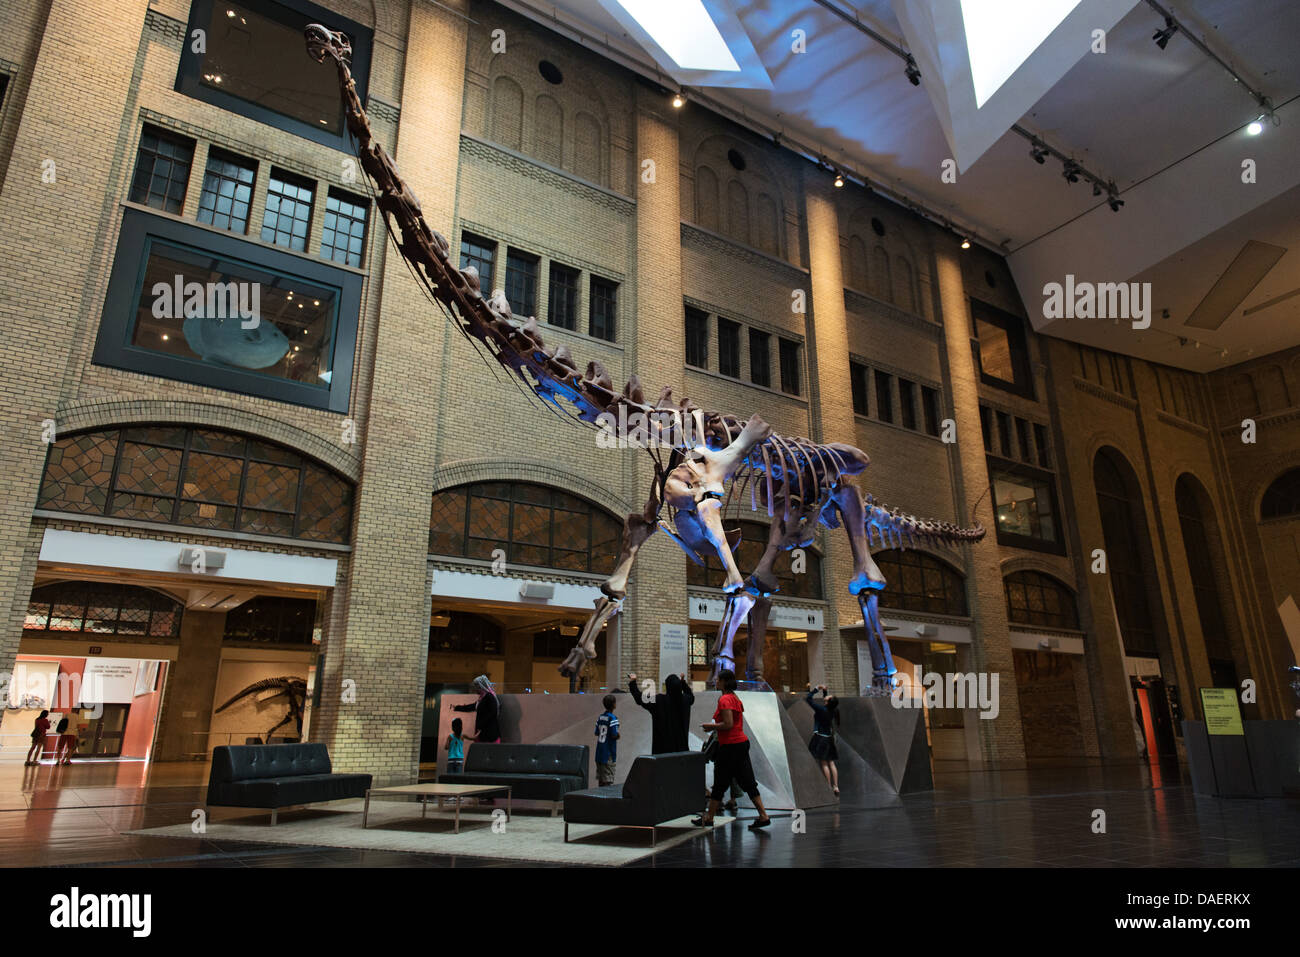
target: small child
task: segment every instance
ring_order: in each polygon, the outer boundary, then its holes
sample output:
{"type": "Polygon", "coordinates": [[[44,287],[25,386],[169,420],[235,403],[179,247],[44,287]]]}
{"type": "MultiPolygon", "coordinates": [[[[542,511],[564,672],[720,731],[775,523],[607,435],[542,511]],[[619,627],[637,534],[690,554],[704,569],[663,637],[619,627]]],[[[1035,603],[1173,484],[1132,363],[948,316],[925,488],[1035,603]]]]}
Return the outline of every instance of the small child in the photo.
{"type": "Polygon", "coordinates": [[[605,710],[597,719],[595,730],[597,743],[595,756],[599,786],[611,786],[615,783],[617,744],[619,736],[619,719],[613,714],[616,704],[615,695],[607,694],[601,699],[605,710]]]}
{"type": "Polygon", "coordinates": [[[452,729],[446,740],[444,747],[448,754],[444,773],[459,773],[463,770],[464,762],[464,747],[462,734],[463,724],[462,719],[456,717],[452,722],[452,729]]]}

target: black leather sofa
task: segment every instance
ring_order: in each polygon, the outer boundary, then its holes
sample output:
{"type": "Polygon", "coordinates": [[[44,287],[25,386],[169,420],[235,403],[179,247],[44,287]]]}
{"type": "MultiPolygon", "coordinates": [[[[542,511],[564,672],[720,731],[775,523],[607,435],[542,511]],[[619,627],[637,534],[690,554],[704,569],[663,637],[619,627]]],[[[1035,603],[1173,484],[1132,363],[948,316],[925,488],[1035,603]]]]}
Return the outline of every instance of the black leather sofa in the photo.
{"type": "Polygon", "coordinates": [[[273,745],[218,746],[214,750],[205,805],[212,806],[267,808],[271,810],[271,824],[275,825],[279,808],[350,798],[364,797],[372,782],[372,775],[356,773],[333,773],[326,745],[321,742],[273,745]]]}
{"type": "Polygon", "coordinates": [[[469,747],[462,772],[440,774],[437,782],[446,784],[489,785],[511,786],[511,798],[554,802],[553,817],[567,793],[587,788],[588,782],[589,749],[586,745],[474,743],[469,747]]]}
{"type": "Polygon", "coordinates": [[[567,793],[564,798],[565,842],[569,840],[570,823],[642,828],[650,829],[652,846],[656,840],[656,827],[666,822],[702,810],[705,787],[705,762],[702,752],[688,751],[636,757],[620,792],[611,786],[567,793]]]}

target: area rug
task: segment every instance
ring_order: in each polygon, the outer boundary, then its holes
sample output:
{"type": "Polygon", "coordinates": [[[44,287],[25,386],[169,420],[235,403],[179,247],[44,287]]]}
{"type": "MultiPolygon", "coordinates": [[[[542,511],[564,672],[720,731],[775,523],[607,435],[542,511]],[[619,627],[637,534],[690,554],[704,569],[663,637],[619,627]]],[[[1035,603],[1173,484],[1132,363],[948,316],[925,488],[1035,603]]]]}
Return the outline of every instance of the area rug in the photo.
{"type": "MultiPolygon", "coordinates": [[[[190,823],[132,831],[128,834],[215,841],[236,841],[277,845],[337,847],[595,866],[620,866],[681,844],[705,833],[706,829],[692,825],[689,815],[659,826],[653,848],[648,830],[571,824],[569,828],[570,843],[564,843],[564,819],[544,813],[515,810],[510,821],[494,830],[490,808],[461,809],[461,833],[453,833],[454,811],[429,807],[427,818],[421,818],[419,804],[372,800],[368,828],[362,829],[362,801],[335,802],[327,806],[280,812],[278,824],[269,826],[269,812],[249,814],[241,809],[214,809],[203,834],[195,834],[190,823]]],[[[719,815],[713,827],[728,824],[733,819],[719,815]]]]}

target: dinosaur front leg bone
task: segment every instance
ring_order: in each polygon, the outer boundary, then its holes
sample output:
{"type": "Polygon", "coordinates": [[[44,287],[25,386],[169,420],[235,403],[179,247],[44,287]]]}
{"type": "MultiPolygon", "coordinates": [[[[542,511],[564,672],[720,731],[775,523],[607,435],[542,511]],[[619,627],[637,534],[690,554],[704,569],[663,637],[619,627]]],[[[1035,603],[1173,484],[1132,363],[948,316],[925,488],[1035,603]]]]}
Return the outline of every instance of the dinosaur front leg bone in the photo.
{"type": "Polygon", "coordinates": [[[709,687],[716,687],[719,674],[723,669],[735,671],[734,646],[734,636],[739,627],[746,620],[755,600],[747,591],[729,596],[723,618],[719,625],[718,637],[715,644],[713,666],[709,681],[709,687]]]}
{"type": "Polygon", "coordinates": [[[621,609],[621,599],[614,599],[603,595],[595,601],[595,610],[586,623],[577,643],[560,666],[559,671],[562,676],[572,678],[578,675],[590,660],[596,656],[595,641],[601,630],[608,621],[618,614],[621,609]]]}
{"type": "Polygon", "coordinates": [[[758,597],[748,616],[748,638],[746,679],[750,681],[763,681],[763,655],[767,626],[772,604],[769,597],[758,597]]]}

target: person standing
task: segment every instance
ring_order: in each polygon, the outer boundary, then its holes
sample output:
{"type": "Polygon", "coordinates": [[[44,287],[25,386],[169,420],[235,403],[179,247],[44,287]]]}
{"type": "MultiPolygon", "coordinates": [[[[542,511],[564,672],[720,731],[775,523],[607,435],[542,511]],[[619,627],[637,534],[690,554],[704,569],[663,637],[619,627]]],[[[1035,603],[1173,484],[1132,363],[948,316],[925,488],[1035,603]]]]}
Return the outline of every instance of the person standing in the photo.
{"type": "Polygon", "coordinates": [[[832,788],[834,795],[839,796],[837,764],[838,757],[835,734],[835,726],[839,724],[838,698],[829,694],[826,685],[820,685],[815,689],[809,684],[806,699],[814,712],[814,731],[809,743],[810,754],[817,760],[828,783],[832,788]],[[823,698],[823,703],[818,703],[814,698],[819,690],[823,698]]]}
{"type": "Polygon", "coordinates": [[[693,705],[694,695],[684,675],[669,675],[665,680],[663,693],[644,700],[635,674],[628,673],[629,690],[635,702],[651,714],[652,722],[652,754],[672,753],[690,750],[689,739],[690,713],[693,705]]]}
{"type": "Polygon", "coordinates": [[[719,685],[723,692],[714,715],[714,721],[702,724],[705,732],[716,731],[718,735],[718,745],[714,763],[714,781],[705,815],[692,820],[696,825],[710,827],[733,780],[738,781],[758,812],[759,817],[748,826],[752,830],[769,827],[771,822],[760,796],[749,753],[750,743],[743,729],[743,705],[736,694],[737,680],[733,671],[724,670],[719,673],[719,685]]]}
{"type": "Polygon", "coordinates": [[[615,783],[617,750],[617,742],[619,738],[619,721],[614,712],[617,700],[613,694],[606,694],[602,701],[605,710],[597,719],[595,730],[597,741],[595,758],[597,768],[598,786],[611,786],[615,783]]]}
{"type": "Polygon", "coordinates": [[[475,704],[455,705],[452,710],[458,712],[475,712],[475,734],[468,739],[476,743],[500,743],[501,734],[500,725],[500,709],[499,700],[488,677],[484,674],[474,678],[472,686],[479,696],[475,704]]]}
{"type": "Polygon", "coordinates": [[[32,744],[27,755],[25,766],[38,765],[45,746],[50,724],[48,717],[50,711],[46,709],[41,711],[35,722],[31,737],[32,744]]]}
{"type": "Polygon", "coordinates": [[[463,722],[459,717],[452,720],[451,729],[445,743],[445,749],[447,753],[445,773],[459,773],[463,770],[464,760],[463,722]]]}

